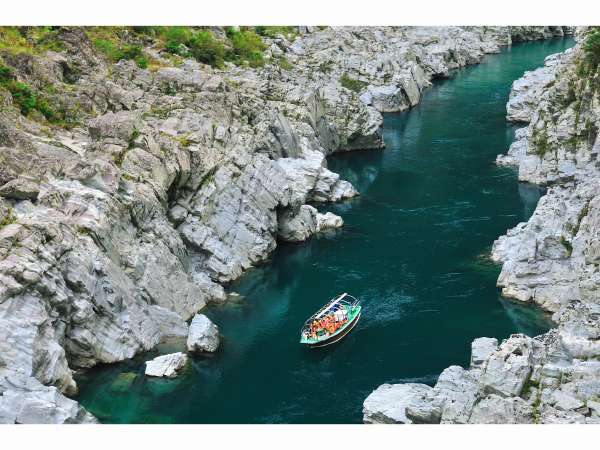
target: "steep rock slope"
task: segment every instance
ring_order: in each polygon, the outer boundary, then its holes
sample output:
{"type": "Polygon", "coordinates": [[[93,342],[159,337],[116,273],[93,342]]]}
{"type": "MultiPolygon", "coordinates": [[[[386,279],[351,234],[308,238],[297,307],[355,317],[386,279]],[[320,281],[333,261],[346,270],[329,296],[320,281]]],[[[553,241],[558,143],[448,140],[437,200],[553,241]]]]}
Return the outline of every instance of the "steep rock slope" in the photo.
{"type": "Polygon", "coordinates": [[[507,119],[529,124],[519,130],[508,154],[498,156],[498,163],[518,166],[520,180],[550,186],[529,221],[518,225],[494,242],[492,258],[503,265],[498,281],[504,295],[518,301],[534,303],[552,314],[556,327],[546,334],[532,338],[524,335],[514,335],[500,344],[495,339],[481,338],[473,342],[470,369],[453,366],[443,372],[434,388],[422,385],[409,389],[402,385],[379,387],[364,403],[365,422],[490,423],[600,423],[600,347],[597,342],[600,335],[600,261],[599,255],[600,219],[600,167],[598,163],[600,115],[600,74],[597,63],[590,63],[583,46],[591,31],[582,28],[578,33],[578,45],[563,54],[548,56],[544,67],[528,73],[514,83],[507,107],[507,119]],[[403,390],[400,400],[404,415],[398,415],[391,392],[403,390]]]}
{"type": "MultiPolygon", "coordinates": [[[[448,28],[345,28],[307,29],[290,43],[284,36],[267,39],[266,57],[273,61],[286,57],[291,69],[272,63],[256,70],[227,64],[221,71],[189,59],[174,67],[168,55],[149,45],[143,50],[157,62],[153,70],[139,68],[133,61],[108,62],[80,28],[62,28],[55,32],[60,45],[42,53],[1,53],[4,64],[11,69],[0,74],[13,93],[0,88],[0,392],[0,410],[10,408],[12,396],[35,395],[40,389],[22,389],[10,381],[16,377],[31,377],[70,396],[78,391],[71,370],[127,359],[167,338],[187,335],[187,321],[207,303],[226,299],[221,283],[234,279],[274,250],[278,239],[305,239],[325,222],[340,223],[336,218],[306,213],[308,202],[338,201],[358,194],[352,186],[327,168],[325,156],[333,152],[382,148],[380,111],[402,110],[415,104],[432,78],[448,76],[452,69],[473,63],[511,41],[511,32],[527,37],[531,31],[496,27],[448,28]],[[22,82],[43,93],[76,120],[67,128],[48,124],[38,111],[27,112],[17,101],[27,94],[22,82]]],[[[563,33],[563,28],[545,27],[531,35],[534,39],[563,33]]],[[[75,421],[87,417],[72,409],[72,415],[54,414],[55,421],[75,421]]],[[[20,421],[18,414],[4,414],[5,421],[20,421]]],[[[48,116],[48,110],[41,103],[37,109],[48,116]]],[[[126,30],[125,39],[135,38],[126,30]]]]}

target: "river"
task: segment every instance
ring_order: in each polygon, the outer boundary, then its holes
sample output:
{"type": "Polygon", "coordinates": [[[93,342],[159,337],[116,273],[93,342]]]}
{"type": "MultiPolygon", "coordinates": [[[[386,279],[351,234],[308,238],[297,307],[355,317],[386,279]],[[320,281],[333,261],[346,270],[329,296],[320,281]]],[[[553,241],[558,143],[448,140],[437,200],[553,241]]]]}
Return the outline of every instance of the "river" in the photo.
{"type": "MultiPolygon", "coordinates": [[[[190,367],[174,380],[145,378],[143,362],[159,353],[152,352],[123,363],[95,368],[77,376],[81,391],[77,399],[104,423],[361,423],[363,399],[380,384],[411,381],[434,384],[440,372],[449,365],[468,365],[471,340],[482,335],[503,339],[516,332],[537,335],[550,327],[548,318],[536,309],[502,300],[495,285],[500,268],[487,259],[495,238],[531,215],[542,192],[537,187],[518,183],[515,171],[494,165],[496,154],[506,152],[515,132],[505,121],[505,108],[511,84],[525,72],[541,65],[545,56],[573,46],[572,38],[521,43],[485,58],[483,63],[458,71],[451,79],[441,80],[425,91],[420,104],[408,111],[385,115],[383,132],[386,150],[346,153],[329,158],[329,167],[356,185],[362,196],[340,204],[316,205],[344,217],[344,229],[300,244],[281,244],[268,262],[250,271],[228,288],[242,296],[222,306],[208,308],[206,314],[219,326],[223,337],[221,349],[213,356],[192,356],[190,367]],[[349,336],[334,346],[312,350],[299,346],[299,330],[305,319],[337,293],[349,292],[363,301],[363,317],[349,336]]],[[[157,352],[175,350],[174,346],[162,346],[157,352]]]]}

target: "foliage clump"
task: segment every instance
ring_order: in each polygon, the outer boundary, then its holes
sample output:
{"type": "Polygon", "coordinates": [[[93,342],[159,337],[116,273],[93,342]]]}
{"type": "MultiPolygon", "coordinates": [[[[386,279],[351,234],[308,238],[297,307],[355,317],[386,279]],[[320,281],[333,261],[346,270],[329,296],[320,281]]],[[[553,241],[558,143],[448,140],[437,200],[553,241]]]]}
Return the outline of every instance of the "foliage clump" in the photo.
{"type": "Polygon", "coordinates": [[[282,56],[276,59],[279,66],[283,69],[287,71],[292,70],[294,66],[284,57],[282,56]]]}
{"type": "Polygon", "coordinates": [[[541,158],[545,157],[544,156],[550,148],[550,145],[546,131],[537,132],[533,134],[532,139],[534,147],[535,154],[541,158]]]}
{"type": "Polygon", "coordinates": [[[51,50],[59,52],[64,50],[64,44],[58,37],[60,27],[54,26],[30,27],[23,26],[19,27],[11,26],[13,27],[0,27],[0,50],[15,55],[24,53],[27,54],[39,54],[51,50]]]}
{"type": "Polygon", "coordinates": [[[586,60],[593,70],[600,64],[600,27],[594,27],[592,32],[587,36],[584,42],[582,47],[585,54],[586,60]]]}
{"type": "Polygon", "coordinates": [[[559,240],[561,244],[565,249],[567,252],[568,256],[571,256],[573,249],[571,242],[568,240],[563,236],[561,236],[559,240]]]}
{"type": "Polygon", "coordinates": [[[298,26],[255,26],[254,30],[258,35],[267,37],[272,38],[276,38],[280,35],[282,35],[289,40],[293,40],[297,36],[298,32],[298,26]]]}
{"type": "Polygon", "coordinates": [[[35,110],[39,111],[49,122],[54,122],[59,120],[59,114],[52,108],[44,97],[36,94],[32,88],[25,83],[17,81],[11,69],[5,66],[0,66],[0,85],[11,93],[13,101],[19,108],[22,114],[26,116],[31,112],[35,110]]]}
{"type": "Polygon", "coordinates": [[[367,83],[363,81],[349,77],[347,74],[343,74],[340,78],[340,84],[345,88],[357,93],[363,90],[367,85],[367,83]]]}
{"type": "Polygon", "coordinates": [[[259,35],[249,28],[245,28],[237,29],[233,27],[226,27],[226,34],[229,39],[231,46],[231,50],[227,52],[227,59],[237,64],[247,64],[251,67],[259,67],[264,65],[263,54],[266,46],[259,35]]]}
{"type": "Polygon", "coordinates": [[[144,54],[143,54],[141,46],[132,44],[123,44],[107,39],[100,38],[93,41],[94,46],[106,56],[110,61],[115,63],[124,60],[134,60],[139,67],[144,69],[148,67],[148,60],[144,54]]]}

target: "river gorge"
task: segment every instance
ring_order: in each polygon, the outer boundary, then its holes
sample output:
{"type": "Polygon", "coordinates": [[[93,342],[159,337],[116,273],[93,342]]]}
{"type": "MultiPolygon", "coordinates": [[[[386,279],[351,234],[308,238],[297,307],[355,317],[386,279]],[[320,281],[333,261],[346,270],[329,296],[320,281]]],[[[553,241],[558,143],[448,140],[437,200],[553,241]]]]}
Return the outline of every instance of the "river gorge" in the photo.
{"type": "Polygon", "coordinates": [[[155,352],[137,354],[132,360],[89,368],[75,377],[80,390],[75,399],[99,420],[108,423],[358,423],[362,421],[362,401],[381,383],[417,382],[433,385],[444,368],[453,364],[468,366],[470,341],[481,336],[505,339],[514,332],[535,336],[552,327],[549,316],[534,307],[502,299],[495,283],[501,270],[489,257],[493,240],[532,215],[543,188],[518,182],[515,169],[495,165],[496,155],[507,152],[516,128],[506,122],[506,105],[512,83],[525,72],[541,66],[547,55],[563,51],[574,44],[572,37],[519,43],[486,57],[479,64],[460,69],[424,90],[419,104],[405,111],[385,114],[382,131],[385,149],[336,154],[328,157],[328,168],[353,184],[361,195],[338,203],[313,203],[319,210],[332,212],[344,218],[344,228],[323,233],[304,243],[279,243],[271,257],[225,287],[232,294],[224,304],[208,306],[203,312],[220,327],[222,345],[214,355],[192,357],[190,366],[176,379],[144,378],[144,361],[157,354],[181,349],[179,343],[161,344],[155,352]],[[338,345],[310,351],[298,345],[300,325],[324,302],[340,292],[349,292],[362,300],[364,314],[355,330],[338,345]]]}

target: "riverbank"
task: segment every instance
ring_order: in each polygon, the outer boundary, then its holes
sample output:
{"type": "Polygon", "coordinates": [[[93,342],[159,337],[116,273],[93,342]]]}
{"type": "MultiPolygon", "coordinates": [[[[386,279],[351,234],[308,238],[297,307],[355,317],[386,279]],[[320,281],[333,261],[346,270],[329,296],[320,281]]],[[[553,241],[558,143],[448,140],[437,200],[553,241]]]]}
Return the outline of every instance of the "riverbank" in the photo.
{"type": "MultiPolygon", "coordinates": [[[[419,102],[421,92],[434,77],[447,77],[453,69],[480,61],[486,53],[497,52],[517,28],[330,28],[304,31],[292,41],[283,36],[265,39],[265,55],[278,62],[254,69],[230,64],[218,69],[163,53],[133,30],[92,40],[87,30],[61,27],[56,33],[57,44],[51,51],[1,54],[4,64],[0,119],[2,154],[1,188],[0,345],[3,421],[79,421],[83,414],[73,402],[63,409],[64,396],[78,392],[72,371],[124,360],[156,347],[162,340],[187,334],[187,320],[207,304],[225,301],[223,286],[272,253],[278,239],[306,237],[317,230],[318,215],[297,217],[307,203],[335,201],[357,195],[354,187],[326,168],[325,155],[346,150],[381,148],[381,111],[403,110],[419,102]],[[155,66],[145,69],[141,59],[112,62],[105,53],[107,41],[126,50],[135,45],[155,66]],[[16,82],[27,85],[42,101],[31,112],[15,102],[16,82]],[[66,413],[41,417],[30,413],[40,401],[66,413]],[[18,399],[27,399],[32,409],[16,410],[7,393],[18,399]],[[59,111],[66,122],[52,122],[52,111],[59,111]],[[31,389],[32,378],[48,387],[31,389]],[[40,399],[40,390],[55,400],[40,399]]],[[[545,27],[530,35],[535,38],[564,33],[562,28],[545,27]]],[[[518,29],[520,38],[529,31],[518,29]]]]}
{"type": "Polygon", "coordinates": [[[583,45],[591,31],[581,29],[576,48],[547,59],[545,67],[528,73],[514,83],[507,109],[508,118],[528,124],[517,132],[507,156],[498,156],[498,164],[517,165],[520,180],[551,186],[530,219],[507,232],[494,243],[492,257],[503,264],[498,283],[504,295],[525,303],[532,303],[551,313],[556,327],[544,334],[533,338],[521,334],[512,336],[500,344],[494,339],[482,338],[473,340],[470,367],[451,366],[443,372],[434,388],[421,385],[382,385],[364,401],[365,422],[486,423],[598,423],[600,419],[598,404],[600,366],[597,360],[600,350],[597,345],[600,284],[598,280],[599,191],[600,179],[597,165],[599,120],[597,78],[597,63],[593,63],[583,45]]]}

